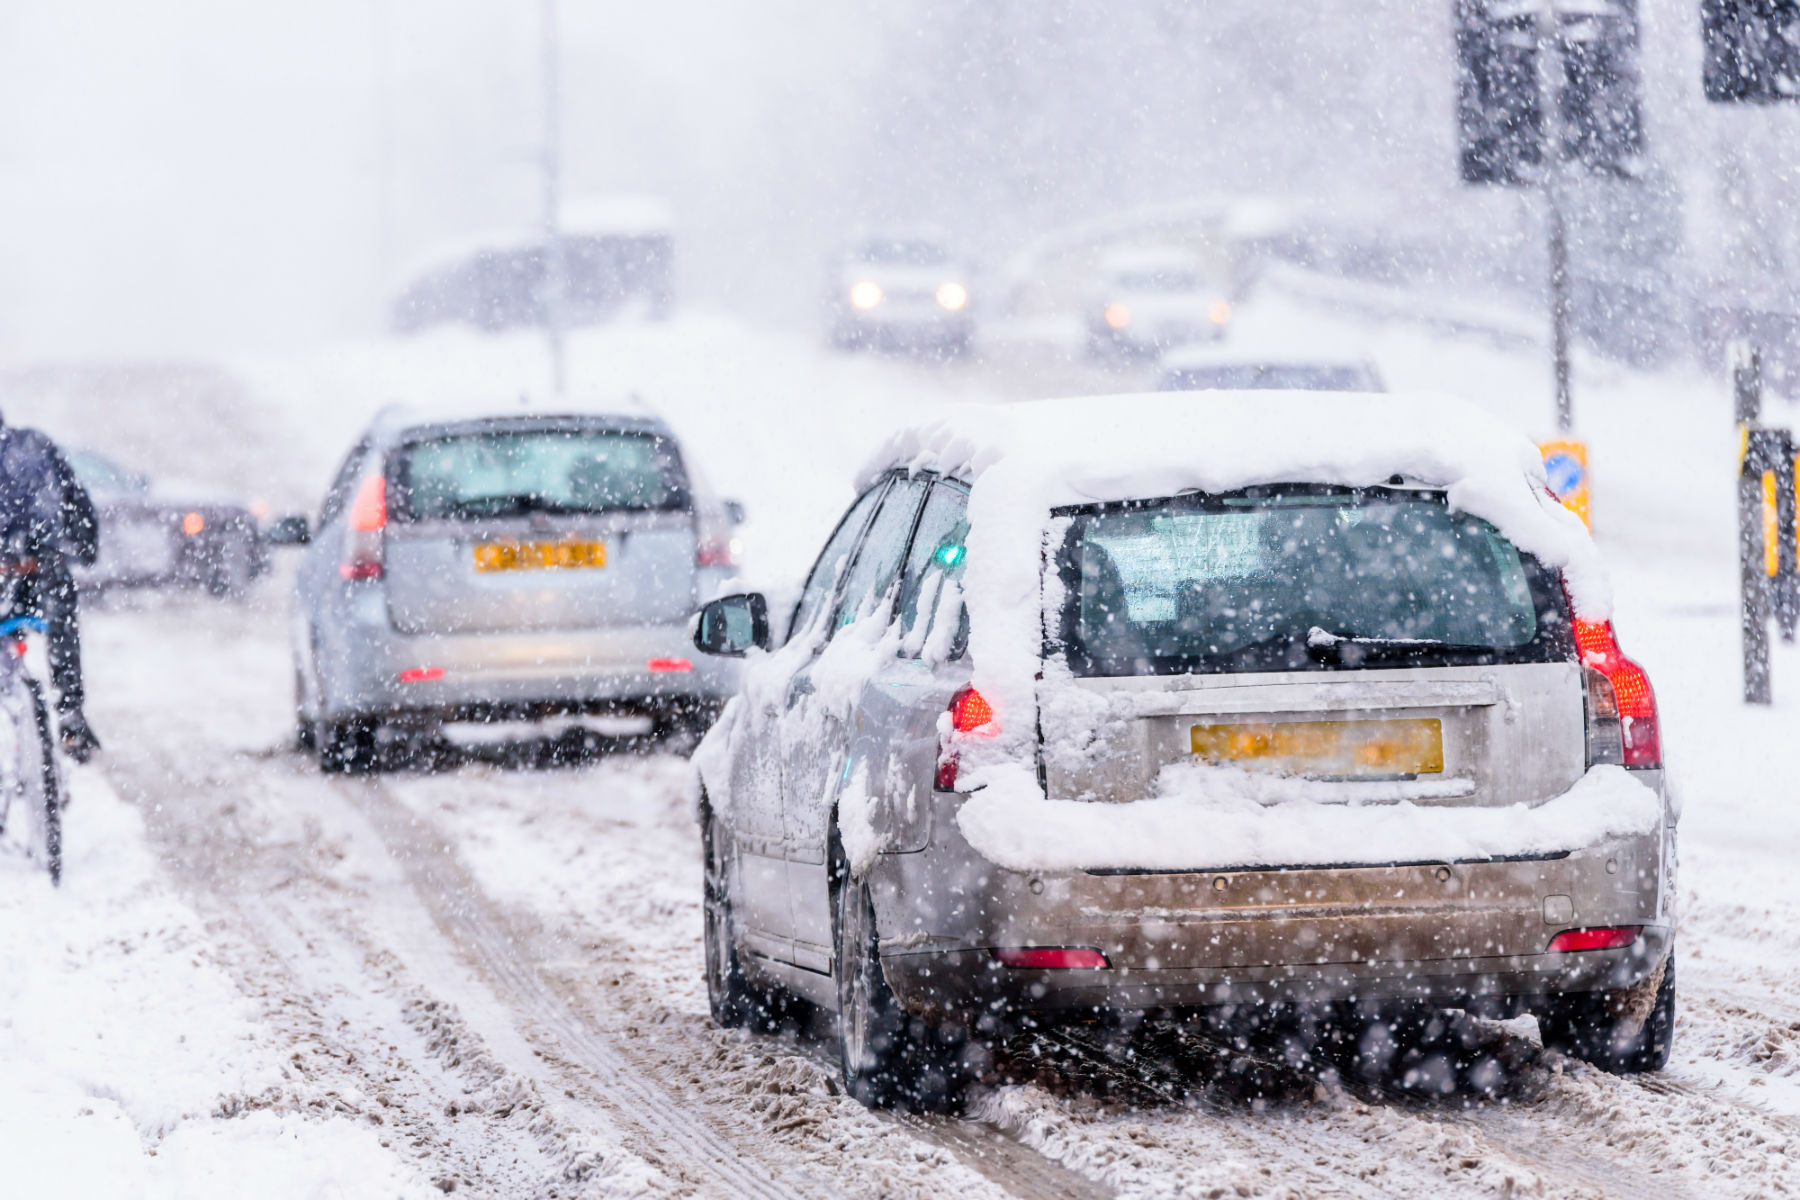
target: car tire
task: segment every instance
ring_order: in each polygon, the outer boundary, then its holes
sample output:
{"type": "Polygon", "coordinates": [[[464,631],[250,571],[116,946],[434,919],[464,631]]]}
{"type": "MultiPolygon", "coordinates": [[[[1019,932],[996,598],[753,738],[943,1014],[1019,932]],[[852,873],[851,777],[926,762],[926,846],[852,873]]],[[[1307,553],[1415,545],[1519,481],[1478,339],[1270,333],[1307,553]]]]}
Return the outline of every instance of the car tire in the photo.
{"type": "Polygon", "coordinates": [[[212,596],[223,599],[241,597],[247,592],[256,574],[255,547],[247,537],[241,534],[226,537],[217,544],[208,566],[206,588],[212,596]]]}
{"type": "Polygon", "coordinates": [[[850,877],[839,850],[834,847],[833,877],[838,880],[833,899],[836,951],[833,966],[838,996],[838,1040],[844,1087],[851,1096],[870,1108],[902,1106],[933,1112],[952,1110],[959,1106],[966,1081],[958,1042],[947,1043],[935,1023],[906,1013],[889,987],[879,957],[879,938],[872,901],[865,882],[850,877]]]}
{"type": "Polygon", "coordinates": [[[324,721],[317,731],[317,747],[321,770],[330,774],[365,774],[373,772],[377,766],[376,722],[359,718],[342,721],[324,721]]]}
{"type": "Polygon", "coordinates": [[[713,1021],[723,1028],[740,1028],[763,1023],[768,1008],[765,995],[746,978],[737,954],[729,889],[729,858],[710,806],[703,803],[701,818],[703,850],[703,946],[709,1007],[713,1021]]]}
{"type": "Polygon", "coordinates": [[[1544,1048],[1557,1050],[1614,1074],[1637,1074],[1660,1070],[1667,1064],[1672,1050],[1676,1003],[1675,960],[1672,944],[1661,968],[1636,988],[1560,995],[1548,999],[1537,1012],[1544,1048]],[[1647,1001],[1649,1010],[1641,1015],[1632,1011],[1647,1001]]]}
{"type": "Polygon", "coordinates": [[[318,748],[317,726],[306,714],[304,684],[300,672],[295,670],[295,746],[302,753],[315,753],[318,748]]]}

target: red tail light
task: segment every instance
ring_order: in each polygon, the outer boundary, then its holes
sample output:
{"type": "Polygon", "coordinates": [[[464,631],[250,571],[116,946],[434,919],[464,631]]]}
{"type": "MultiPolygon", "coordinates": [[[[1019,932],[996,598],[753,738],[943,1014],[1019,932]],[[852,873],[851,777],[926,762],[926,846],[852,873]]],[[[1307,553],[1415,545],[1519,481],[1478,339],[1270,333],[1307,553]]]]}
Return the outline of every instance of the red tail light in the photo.
{"type": "Polygon", "coordinates": [[[1622,926],[1618,927],[1599,927],[1569,930],[1556,935],[1547,949],[1547,953],[1609,949],[1624,947],[1636,941],[1641,932],[1642,926],[1622,926]]]}
{"type": "Polygon", "coordinates": [[[952,725],[955,731],[962,734],[971,734],[983,730],[992,723],[994,713],[990,704],[973,687],[963,687],[953,698],[949,710],[952,717],[952,725]]]}
{"type": "Polygon", "coordinates": [[[1609,621],[1595,622],[1575,620],[1574,634],[1580,660],[1586,669],[1589,763],[1616,762],[1628,767],[1659,767],[1662,761],[1658,715],[1651,683],[1642,668],[1622,654],[1609,621]]]}
{"type": "Polygon", "coordinates": [[[445,669],[440,667],[420,667],[403,670],[399,673],[398,680],[402,683],[408,683],[431,682],[441,680],[445,677],[445,669]]]}
{"type": "MultiPolygon", "coordinates": [[[[990,704],[971,687],[965,686],[954,695],[949,706],[950,722],[953,735],[987,736],[998,731],[993,728],[994,713],[990,704]]],[[[958,770],[956,750],[946,741],[941,745],[936,776],[936,789],[942,791],[955,791],[958,770]]]]}
{"type": "Polygon", "coordinates": [[[674,673],[691,672],[693,668],[692,661],[686,658],[653,658],[648,660],[647,665],[648,670],[653,673],[674,673]]]}
{"type": "Polygon", "coordinates": [[[1026,947],[1022,948],[999,948],[992,951],[994,959],[1007,967],[1037,969],[1107,969],[1110,965],[1104,954],[1093,948],[1052,948],[1026,947]]]}
{"type": "Polygon", "coordinates": [[[710,536],[699,540],[696,546],[695,563],[696,568],[731,568],[737,565],[738,543],[736,539],[710,536]]]}
{"type": "Polygon", "coordinates": [[[348,510],[345,556],[340,566],[340,576],[347,580],[363,580],[378,579],[383,576],[383,542],[387,519],[386,481],[382,475],[373,474],[362,480],[348,510]]]}

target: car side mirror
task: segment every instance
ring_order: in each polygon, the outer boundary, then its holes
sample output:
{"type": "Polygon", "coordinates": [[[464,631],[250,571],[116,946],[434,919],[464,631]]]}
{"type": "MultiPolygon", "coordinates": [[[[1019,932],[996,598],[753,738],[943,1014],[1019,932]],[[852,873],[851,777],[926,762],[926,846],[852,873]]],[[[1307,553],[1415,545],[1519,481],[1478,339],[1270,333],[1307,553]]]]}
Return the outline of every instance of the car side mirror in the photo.
{"type": "Polygon", "coordinates": [[[730,499],[723,500],[723,506],[730,522],[734,525],[742,525],[746,519],[746,509],[741,501],[730,499]]]}
{"type": "Polygon", "coordinates": [[[752,648],[767,650],[771,643],[767,600],[760,592],[726,596],[706,604],[697,614],[693,627],[693,640],[696,648],[710,655],[741,658],[752,648]]]}
{"type": "Polygon", "coordinates": [[[307,516],[296,514],[288,514],[277,518],[270,524],[263,538],[270,545],[295,546],[305,546],[311,541],[310,525],[307,516]]]}

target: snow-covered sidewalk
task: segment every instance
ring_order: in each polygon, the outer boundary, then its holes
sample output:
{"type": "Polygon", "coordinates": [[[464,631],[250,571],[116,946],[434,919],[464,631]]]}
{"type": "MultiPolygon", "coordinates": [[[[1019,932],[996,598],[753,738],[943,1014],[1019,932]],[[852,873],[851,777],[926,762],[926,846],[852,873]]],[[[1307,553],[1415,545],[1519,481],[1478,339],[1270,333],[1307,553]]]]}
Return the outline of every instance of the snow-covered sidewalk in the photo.
{"type": "Polygon", "coordinates": [[[205,921],[177,895],[147,846],[142,820],[95,769],[76,769],[66,825],[67,867],[64,888],[53,890],[46,874],[18,858],[0,858],[0,1144],[1,1191],[14,1196],[220,1198],[249,1195],[295,1197],[419,1197],[441,1195],[366,1122],[342,1117],[317,1118],[256,1107],[256,1097],[283,1084],[288,1048],[220,963],[205,921]]]}

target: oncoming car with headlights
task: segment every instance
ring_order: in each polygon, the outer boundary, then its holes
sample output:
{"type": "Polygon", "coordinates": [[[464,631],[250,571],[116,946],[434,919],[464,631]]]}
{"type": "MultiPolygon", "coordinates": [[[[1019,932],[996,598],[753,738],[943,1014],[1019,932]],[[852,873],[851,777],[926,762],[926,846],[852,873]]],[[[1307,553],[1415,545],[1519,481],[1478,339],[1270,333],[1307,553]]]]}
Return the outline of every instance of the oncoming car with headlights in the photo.
{"type": "Polygon", "coordinates": [[[761,595],[725,596],[701,610],[694,636],[703,653],[746,656],[743,688],[695,753],[704,856],[706,975],[715,1018],[746,1023],[781,988],[836,1010],[846,1085],[865,1102],[944,1103],[978,1071],[991,1042],[1023,1024],[1158,1012],[1231,1022],[1299,1014],[1345,1028],[1360,1071],[1412,1053],[1480,1074],[1454,1047],[1400,1044],[1404,1013],[1536,1014],[1545,1042],[1619,1072],[1654,1070],[1669,1057],[1674,1012],[1674,810],[1665,795],[1655,695],[1613,635],[1608,577],[1583,526],[1549,495],[1534,446],[1481,412],[1446,398],[1260,392],[1118,397],[956,409],[901,432],[875,459],[790,613],[771,614],[761,595]]]}
{"type": "Polygon", "coordinates": [[[961,354],[969,349],[974,331],[969,267],[934,238],[915,235],[877,235],[859,238],[832,259],[827,269],[825,312],[828,334],[833,345],[843,349],[874,348],[961,354]]]}
{"type": "Polygon", "coordinates": [[[379,764],[382,733],[431,733],[447,722],[539,721],[564,715],[621,717],[667,733],[704,729],[735,685],[735,663],[694,656],[686,633],[689,616],[731,570],[730,523],[740,515],[736,505],[699,499],[673,434],[654,417],[605,413],[493,414],[452,418],[393,411],[380,417],[348,454],[329,490],[313,533],[291,519],[279,523],[282,540],[310,542],[297,575],[293,635],[299,739],[329,771],[365,771],[379,764]]]}

